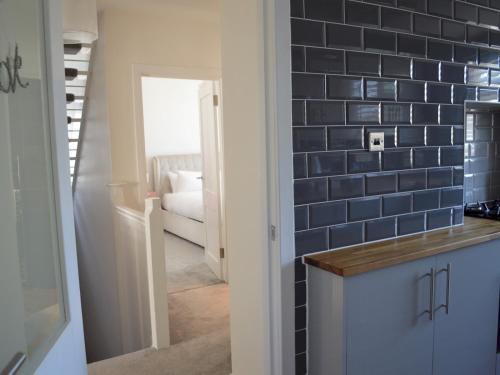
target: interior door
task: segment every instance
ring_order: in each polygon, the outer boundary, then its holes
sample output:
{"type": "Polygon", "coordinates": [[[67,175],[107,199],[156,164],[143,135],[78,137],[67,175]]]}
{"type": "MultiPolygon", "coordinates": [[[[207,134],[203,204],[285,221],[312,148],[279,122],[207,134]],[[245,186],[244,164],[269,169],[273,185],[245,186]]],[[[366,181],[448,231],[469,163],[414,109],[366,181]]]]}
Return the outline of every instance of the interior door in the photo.
{"type": "MultiPolygon", "coordinates": [[[[60,28],[60,2],[52,0],[0,0],[0,230],[0,374],[52,374],[61,373],[86,374],[83,339],[79,333],[81,326],[79,305],[69,313],[69,307],[76,307],[67,297],[67,292],[78,290],[78,279],[66,280],[66,266],[61,257],[63,250],[68,262],[73,259],[65,246],[73,233],[63,229],[62,222],[68,219],[72,209],[61,205],[61,183],[55,150],[62,145],[54,139],[55,92],[53,78],[49,80],[54,70],[53,58],[45,48],[60,42],[60,65],[62,69],[62,42],[60,28]],[[73,353],[64,358],[60,343],[73,353]]],[[[64,120],[64,107],[59,107],[59,119],[64,120]]],[[[64,185],[70,193],[69,176],[64,185]]],[[[67,133],[63,122],[58,123],[64,127],[57,131],[67,133]]],[[[59,90],[61,103],[64,99],[63,91],[59,90]]],[[[64,169],[68,168],[67,160],[64,169]]]]}
{"type": "Polygon", "coordinates": [[[220,174],[219,161],[218,120],[216,107],[217,103],[215,86],[214,82],[207,81],[201,84],[199,94],[202,159],[203,181],[203,193],[206,236],[205,258],[208,265],[218,278],[222,278],[221,244],[220,237],[220,227],[221,223],[220,208],[220,174]]]}
{"type": "Polygon", "coordinates": [[[468,375],[472,374],[491,375],[495,374],[499,304],[500,270],[500,241],[494,241],[470,248],[441,255],[437,257],[436,298],[436,314],[434,340],[435,353],[434,358],[434,375],[468,375]],[[449,303],[447,314],[444,306],[449,303]],[[447,291],[447,285],[448,279],[450,283],[447,291]]]}

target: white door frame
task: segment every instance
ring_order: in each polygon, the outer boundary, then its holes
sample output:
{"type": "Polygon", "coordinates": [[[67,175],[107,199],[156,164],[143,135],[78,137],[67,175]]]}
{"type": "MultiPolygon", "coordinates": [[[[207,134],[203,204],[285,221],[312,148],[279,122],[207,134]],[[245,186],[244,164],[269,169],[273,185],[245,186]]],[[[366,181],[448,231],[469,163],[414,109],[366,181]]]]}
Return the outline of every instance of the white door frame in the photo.
{"type": "Polygon", "coordinates": [[[74,222],[72,189],[70,184],[68,140],[66,113],[66,106],[62,27],[62,4],[60,0],[48,0],[41,2],[44,8],[45,47],[47,63],[47,72],[49,117],[52,145],[54,183],[58,230],[61,252],[60,260],[63,267],[63,279],[67,322],[62,332],[36,371],[36,375],[46,375],[58,373],[85,375],[87,372],[78,271],[74,222]]]}
{"type": "MultiPolygon", "coordinates": [[[[291,122],[290,6],[288,0],[254,0],[242,2],[222,0],[222,71],[216,68],[193,68],[133,65],[134,110],[136,129],[137,169],[141,179],[140,197],[144,197],[146,187],[145,176],[146,170],[142,105],[141,76],[210,80],[220,80],[224,73],[222,85],[224,103],[228,107],[227,95],[238,94],[229,102],[244,105],[249,95],[255,99],[258,112],[254,118],[241,120],[250,126],[263,126],[261,138],[249,140],[254,147],[266,149],[265,176],[258,184],[259,192],[250,191],[253,198],[262,199],[268,204],[264,226],[257,232],[268,246],[252,250],[262,252],[257,256],[259,264],[253,264],[265,274],[254,273],[252,267],[242,263],[244,259],[229,255],[231,271],[231,344],[234,375],[253,375],[257,373],[264,375],[295,374],[294,283],[294,259],[293,176],[291,122]],[[238,85],[255,82],[255,91],[245,92],[246,87],[238,85]],[[272,240],[269,229],[272,224],[276,229],[276,239],[272,240]],[[239,75],[230,70],[242,65],[239,75]],[[246,268],[244,275],[237,272],[246,268]],[[223,54],[226,47],[230,54],[223,54]],[[252,293],[260,293],[256,299],[252,293]],[[239,329],[245,325],[253,327],[239,329]]],[[[228,230],[225,245],[230,248],[229,230],[236,229],[237,242],[244,242],[245,222],[229,223],[224,218],[228,230]]],[[[226,144],[234,138],[226,139],[233,125],[223,121],[224,144],[224,166],[227,173],[230,158],[239,154],[226,155],[226,144]]],[[[259,161],[248,161],[243,154],[240,158],[246,166],[261,168],[259,161]]],[[[234,206],[226,207],[225,217],[232,217],[236,214],[234,206]]],[[[238,120],[237,113],[227,116],[223,106],[223,120],[227,118],[238,120]]],[[[228,185],[225,177],[224,188],[228,185]]]]}

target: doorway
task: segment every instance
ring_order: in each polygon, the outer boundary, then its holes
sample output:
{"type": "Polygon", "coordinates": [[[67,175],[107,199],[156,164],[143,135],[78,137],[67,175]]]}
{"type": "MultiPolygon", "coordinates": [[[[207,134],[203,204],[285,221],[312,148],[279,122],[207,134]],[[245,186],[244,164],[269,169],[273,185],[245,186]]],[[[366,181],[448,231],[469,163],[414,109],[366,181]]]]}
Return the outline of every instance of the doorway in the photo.
{"type": "Polygon", "coordinates": [[[225,236],[223,214],[224,206],[221,125],[219,112],[220,104],[219,85],[217,81],[153,76],[141,76],[140,99],[144,136],[145,186],[147,190],[146,196],[156,196],[161,200],[163,222],[170,329],[170,343],[174,345],[215,333],[227,332],[227,342],[229,346],[229,297],[228,274],[224,241],[225,236]]]}

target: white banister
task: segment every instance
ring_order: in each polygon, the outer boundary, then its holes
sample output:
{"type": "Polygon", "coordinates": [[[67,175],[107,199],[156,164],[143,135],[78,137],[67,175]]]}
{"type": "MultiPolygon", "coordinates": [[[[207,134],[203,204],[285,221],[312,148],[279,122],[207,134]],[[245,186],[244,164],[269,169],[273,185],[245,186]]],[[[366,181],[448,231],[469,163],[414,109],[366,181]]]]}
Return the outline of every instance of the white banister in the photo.
{"type": "Polygon", "coordinates": [[[170,344],[168,306],[164,240],[160,198],[148,198],[145,202],[145,217],[146,247],[150,309],[151,321],[152,343],[152,347],[158,349],[167,348],[170,344]]]}

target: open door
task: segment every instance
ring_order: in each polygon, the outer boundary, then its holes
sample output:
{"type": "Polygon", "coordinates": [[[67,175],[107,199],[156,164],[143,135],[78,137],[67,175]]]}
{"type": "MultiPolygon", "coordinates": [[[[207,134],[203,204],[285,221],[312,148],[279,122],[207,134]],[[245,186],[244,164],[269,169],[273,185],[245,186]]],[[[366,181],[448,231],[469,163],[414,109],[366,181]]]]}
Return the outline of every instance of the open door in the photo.
{"type": "Polygon", "coordinates": [[[223,279],[222,260],[224,250],[221,247],[220,229],[221,225],[220,198],[220,179],[219,154],[218,119],[218,111],[217,113],[218,99],[215,83],[210,81],[201,83],[199,94],[202,161],[203,185],[203,193],[206,235],[205,256],[208,265],[218,278],[223,279]]]}
{"type": "Polygon", "coordinates": [[[67,374],[86,375],[86,368],[77,272],[70,182],[64,107],[63,63],[60,0],[0,0],[0,278],[0,374],[67,374]]]}

